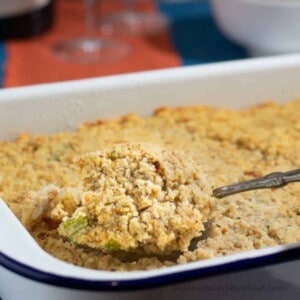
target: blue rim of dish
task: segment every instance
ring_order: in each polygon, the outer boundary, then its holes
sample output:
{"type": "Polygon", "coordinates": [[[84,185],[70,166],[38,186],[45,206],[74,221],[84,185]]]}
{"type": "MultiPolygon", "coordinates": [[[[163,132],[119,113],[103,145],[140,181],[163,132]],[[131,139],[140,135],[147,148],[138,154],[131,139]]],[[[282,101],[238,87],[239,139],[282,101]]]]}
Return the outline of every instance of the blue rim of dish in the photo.
{"type": "Polygon", "coordinates": [[[28,266],[15,260],[0,252],[0,265],[9,270],[17,274],[32,280],[42,283],[71,289],[101,291],[121,291],[138,290],[157,287],[161,286],[165,286],[190,280],[194,280],[207,277],[256,268],[279,263],[300,259],[300,246],[275,253],[266,255],[259,257],[241,259],[219,265],[198,268],[191,270],[186,270],[167,274],[159,275],[148,278],[121,280],[111,280],[107,281],[103,280],[91,280],[68,277],[48,273],[28,266]]]}

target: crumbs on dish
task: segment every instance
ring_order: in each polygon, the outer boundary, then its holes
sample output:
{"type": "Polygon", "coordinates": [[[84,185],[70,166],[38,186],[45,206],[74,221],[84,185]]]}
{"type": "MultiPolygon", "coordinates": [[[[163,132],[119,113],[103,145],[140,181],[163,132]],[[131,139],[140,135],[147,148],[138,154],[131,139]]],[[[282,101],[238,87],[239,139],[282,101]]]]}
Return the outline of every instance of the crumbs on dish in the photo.
{"type": "Polygon", "coordinates": [[[175,108],[160,108],[150,117],[144,118],[131,114],[116,119],[85,124],[75,132],[63,132],[45,136],[22,134],[13,142],[6,141],[0,142],[0,195],[28,229],[41,247],[54,256],[73,264],[93,269],[127,271],[152,269],[281,244],[285,244],[300,241],[300,184],[293,183],[281,188],[246,192],[214,200],[210,195],[213,188],[235,182],[259,177],[272,172],[296,169],[300,167],[300,99],[283,104],[269,102],[245,109],[235,110],[202,106],[175,108]]]}

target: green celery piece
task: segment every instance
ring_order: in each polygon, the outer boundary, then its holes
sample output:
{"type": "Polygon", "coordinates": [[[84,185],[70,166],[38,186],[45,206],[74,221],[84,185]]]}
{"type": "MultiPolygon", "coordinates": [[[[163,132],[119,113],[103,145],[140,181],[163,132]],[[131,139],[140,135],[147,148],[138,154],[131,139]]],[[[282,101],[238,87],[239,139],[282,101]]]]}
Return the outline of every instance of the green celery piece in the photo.
{"type": "Polygon", "coordinates": [[[77,236],[81,234],[87,230],[89,226],[89,222],[87,217],[82,215],[79,215],[79,216],[71,218],[60,224],[58,230],[61,235],[65,236],[71,240],[72,241],[74,241],[77,237],[77,236]]]}
{"type": "Polygon", "coordinates": [[[112,239],[110,239],[104,246],[105,250],[109,252],[115,252],[121,250],[121,246],[116,240],[112,239]]]}

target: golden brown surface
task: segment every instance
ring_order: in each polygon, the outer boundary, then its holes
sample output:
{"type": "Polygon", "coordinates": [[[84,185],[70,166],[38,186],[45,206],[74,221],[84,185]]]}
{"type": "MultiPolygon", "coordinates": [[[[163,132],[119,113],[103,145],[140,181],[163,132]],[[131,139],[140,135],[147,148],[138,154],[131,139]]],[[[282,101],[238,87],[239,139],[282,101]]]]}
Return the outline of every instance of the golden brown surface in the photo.
{"type": "MultiPolygon", "coordinates": [[[[48,136],[32,136],[24,133],[14,142],[0,142],[0,196],[5,199],[15,213],[26,223],[30,218],[30,212],[36,212],[40,209],[29,194],[32,190],[36,191],[50,184],[69,189],[76,186],[77,178],[73,161],[83,154],[103,149],[117,143],[151,143],[183,151],[201,167],[211,188],[239,181],[258,177],[274,171],[286,171],[300,167],[300,99],[283,105],[268,103],[252,108],[241,110],[218,109],[204,106],[173,109],[161,108],[152,116],[146,119],[135,115],[126,116],[115,120],[102,121],[82,126],[78,131],[55,134],[48,136]]],[[[159,257],[136,257],[130,262],[126,262],[120,257],[81,247],[61,238],[57,232],[58,223],[50,216],[34,224],[29,230],[43,248],[55,256],[72,263],[90,268],[114,270],[125,270],[148,269],[186,262],[275,245],[300,241],[300,204],[300,183],[294,183],[279,189],[253,191],[227,197],[216,202],[209,224],[208,236],[199,241],[195,250],[183,252],[175,262],[159,257]]],[[[61,196],[68,198],[68,194],[61,196]]]]}

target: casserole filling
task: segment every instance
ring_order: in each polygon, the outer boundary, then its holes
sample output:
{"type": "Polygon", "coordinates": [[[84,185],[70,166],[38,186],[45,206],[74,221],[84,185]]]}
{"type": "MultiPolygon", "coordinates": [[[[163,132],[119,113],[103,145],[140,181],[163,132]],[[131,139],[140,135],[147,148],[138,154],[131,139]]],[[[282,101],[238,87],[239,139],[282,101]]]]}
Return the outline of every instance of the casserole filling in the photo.
{"type": "Polygon", "coordinates": [[[80,180],[76,190],[60,189],[54,186],[50,186],[32,194],[31,203],[36,202],[36,207],[41,207],[30,214],[28,223],[47,218],[59,222],[58,231],[59,235],[78,245],[82,245],[108,253],[114,253],[122,251],[150,254],[167,254],[178,251],[187,251],[192,239],[201,235],[211,210],[212,200],[209,195],[210,189],[200,169],[193,160],[178,151],[164,149],[154,144],[146,144],[131,143],[127,144],[117,144],[110,148],[81,156],[78,161],[80,180]]]}
{"type": "Polygon", "coordinates": [[[250,191],[214,200],[209,196],[213,188],[235,182],[259,177],[271,172],[292,170],[300,167],[300,99],[281,105],[270,102],[242,110],[233,110],[203,106],[178,108],[174,109],[164,108],[158,109],[152,117],[144,118],[132,114],[109,121],[100,120],[96,122],[82,125],[76,132],[63,132],[45,136],[21,135],[13,142],[4,141],[0,143],[0,194],[42,247],[51,254],[68,262],[89,268],[126,271],[151,269],[275,245],[300,241],[300,183],[293,183],[278,189],[250,191]],[[130,256],[122,255],[121,251],[130,252],[130,256]],[[176,256],[168,255],[179,250],[176,256]]]}

